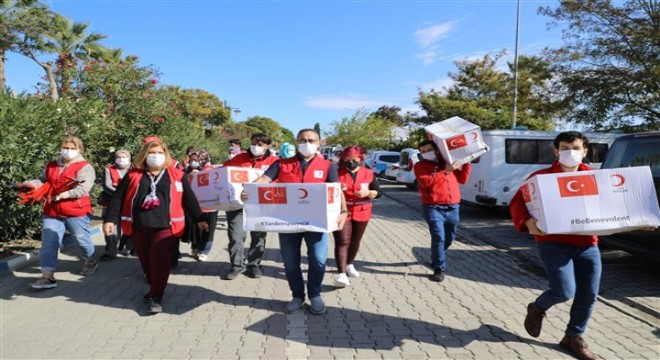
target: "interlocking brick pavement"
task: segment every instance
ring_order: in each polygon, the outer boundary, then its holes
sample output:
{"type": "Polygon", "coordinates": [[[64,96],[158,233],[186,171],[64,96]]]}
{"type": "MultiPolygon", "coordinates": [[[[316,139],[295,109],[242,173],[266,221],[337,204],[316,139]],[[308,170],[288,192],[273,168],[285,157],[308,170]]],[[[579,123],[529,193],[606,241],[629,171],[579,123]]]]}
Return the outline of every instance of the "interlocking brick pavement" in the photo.
{"type": "MultiPolygon", "coordinates": [[[[230,282],[218,278],[229,269],[225,228],[219,229],[209,262],[199,263],[186,255],[170,280],[164,301],[164,313],[148,317],[141,299],[147,287],[136,258],[124,258],[102,263],[97,273],[87,278],[77,274],[81,264],[73,248],[60,255],[57,277],[59,285],[56,289],[37,291],[27,285],[39,275],[37,264],[32,264],[2,278],[0,285],[0,359],[49,358],[194,359],[431,359],[502,359],[571,358],[556,345],[563,335],[570,303],[561,304],[549,311],[541,336],[536,339],[528,337],[522,325],[526,304],[541,292],[545,285],[543,278],[520,267],[519,259],[506,252],[462,233],[449,251],[447,279],[442,284],[429,281],[429,237],[426,225],[417,211],[388,197],[377,200],[356,264],[362,277],[351,279],[352,287],[337,290],[331,286],[333,267],[331,239],[328,267],[322,295],[328,307],[326,315],[316,316],[306,311],[288,315],[283,312],[290,298],[275,234],[269,234],[263,279],[253,279],[243,276],[230,282]]],[[[658,328],[599,302],[585,337],[595,353],[607,359],[660,358],[658,328]]],[[[182,253],[189,253],[188,244],[181,244],[182,253]]]]}

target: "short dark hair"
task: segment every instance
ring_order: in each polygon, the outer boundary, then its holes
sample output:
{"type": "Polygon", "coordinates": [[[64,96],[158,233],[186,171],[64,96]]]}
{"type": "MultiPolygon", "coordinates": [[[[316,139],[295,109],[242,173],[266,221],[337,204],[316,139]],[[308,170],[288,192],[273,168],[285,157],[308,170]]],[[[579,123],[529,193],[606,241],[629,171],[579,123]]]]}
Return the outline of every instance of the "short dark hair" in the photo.
{"type": "Polygon", "coordinates": [[[231,144],[235,144],[240,146],[241,144],[241,140],[239,139],[230,139],[229,142],[231,144]]]}
{"type": "Polygon", "coordinates": [[[302,133],[307,132],[312,132],[316,133],[320,140],[321,137],[318,131],[314,129],[310,128],[300,130],[297,134],[296,137],[297,139],[302,133]]]}
{"type": "Polygon", "coordinates": [[[270,145],[272,141],[270,137],[268,135],[261,133],[257,133],[251,136],[251,141],[261,142],[265,144],[270,145]]]}
{"type": "Polygon", "coordinates": [[[422,147],[430,144],[431,145],[433,146],[434,150],[439,151],[439,150],[436,143],[434,141],[430,140],[425,140],[420,143],[419,144],[417,148],[418,150],[422,147]]]}
{"type": "Polygon", "coordinates": [[[564,142],[571,143],[578,139],[583,141],[583,147],[587,149],[588,142],[588,138],[583,134],[577,131],[566,131],[568,132],[563,132],[557,135],[557,136],[554,140],[553,144],[555,149],[559,149],[559,143],[564,142]]]}

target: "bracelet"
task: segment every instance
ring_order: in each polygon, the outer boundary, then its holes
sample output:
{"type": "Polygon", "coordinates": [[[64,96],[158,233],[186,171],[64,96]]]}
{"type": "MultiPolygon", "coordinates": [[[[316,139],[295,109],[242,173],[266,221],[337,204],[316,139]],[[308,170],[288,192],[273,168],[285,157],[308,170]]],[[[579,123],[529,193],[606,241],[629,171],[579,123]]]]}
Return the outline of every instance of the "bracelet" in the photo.
{"type": "Polygon", "coordinates": [[[340,214],[346,214],[349,212],[346,210],[342,210],[341,209],[340,214]]]}

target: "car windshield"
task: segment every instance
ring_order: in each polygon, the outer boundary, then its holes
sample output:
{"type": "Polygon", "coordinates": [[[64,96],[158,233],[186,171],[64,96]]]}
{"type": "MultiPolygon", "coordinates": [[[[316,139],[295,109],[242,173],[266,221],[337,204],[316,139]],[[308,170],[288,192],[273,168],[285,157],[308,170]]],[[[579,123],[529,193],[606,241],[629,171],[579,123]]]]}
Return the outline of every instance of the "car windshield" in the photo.
{"type": "Polygon", "coordinates": [[[656,178],[660,177],[660,154],[659,137],[654,136],[645,138],[626,138],[618,139],[612,146],[603,164],[602,168],[613,168],[650,165],[653,176],[656,178]]]}

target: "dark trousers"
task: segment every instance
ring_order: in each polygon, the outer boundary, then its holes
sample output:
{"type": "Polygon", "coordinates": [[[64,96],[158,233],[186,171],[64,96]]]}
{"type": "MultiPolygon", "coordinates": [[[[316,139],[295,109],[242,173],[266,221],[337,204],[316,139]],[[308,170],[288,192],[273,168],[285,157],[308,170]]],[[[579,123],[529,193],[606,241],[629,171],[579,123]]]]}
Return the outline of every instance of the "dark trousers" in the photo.
{"type": "Polygon", "coordinates": [[[339,230],[332,233],[335,241],[335,246],[334,253],[339,273],[344,273],[347,265],[354,263],[363,236],[368,225],[368,221],[361,222],[350,219],[345,224],[342,230],[339,230]]]}
{"type": "Polygon", "coordinates": [[[151,287],[147,296],[151,298],[162,298],[170,273],[170,261],[174,246],[177,240],[173,235],[170,228],[136,227],[132,236],[134,248],[139,259],[144,273],[151,287]]]}
{"type": "MultiPolygon", "coordinates": [[[[243,210],[227,211],[226,213],[228,228],[229,245],[228,248],[232,270],[245,268],[245,255],[244,244],[246,237],[246,232],[243,228],[243,210]]],[[[250,232],[251,240],[247,261],[247,267],[254,267],[259,266],[264,255],[266,246],[266,242],[267,232],[250,232]]]]}

